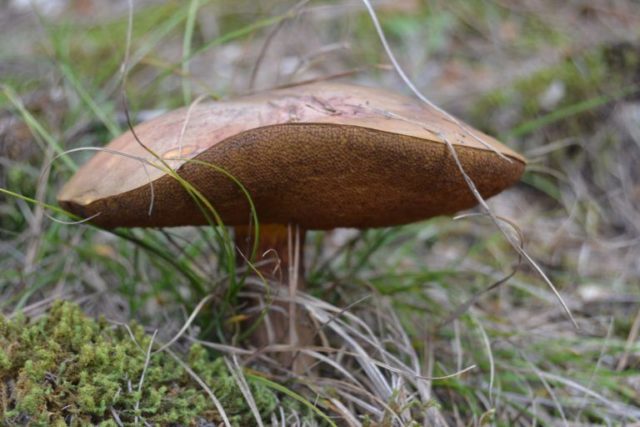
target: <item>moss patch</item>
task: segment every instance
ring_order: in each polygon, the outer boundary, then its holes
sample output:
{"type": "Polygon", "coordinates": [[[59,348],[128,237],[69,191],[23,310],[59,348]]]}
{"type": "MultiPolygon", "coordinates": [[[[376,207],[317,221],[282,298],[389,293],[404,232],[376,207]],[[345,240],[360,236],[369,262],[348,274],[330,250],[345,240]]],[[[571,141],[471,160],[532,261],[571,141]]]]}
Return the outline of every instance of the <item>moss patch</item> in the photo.
{"type": "MultiPolygon", "coordinates": [[[[165,425],[177,424],[196,425],[211,421],[217,424],[221,419],[210,398],[185,370],[169,355],[163,352],[151,356],[140,393],[137,388],[146,362],[146,352],[151,340],[137,324],[130,327],[134,340],[125,328],[113,326],[103,319],[97,321],[86,317],[76,305],[59,301],[53,306],[48,315],[32,322],[22,315],[11,320],[0,317],[0,420],[10,424],[49,425],[84,425],[88,424],[115,425],[116,418],[126,425],[134,422],[165,425]]],[[[221,359],[212,360],[203,347],[194,345],[188,354],[188,364],[213,391],[235,425],[253,425],[255,421],[243,395],[221,359]]],[[[262,416],[266,418],[277,408],[277,397],[269,388],[247,380],[262,416]]]]}

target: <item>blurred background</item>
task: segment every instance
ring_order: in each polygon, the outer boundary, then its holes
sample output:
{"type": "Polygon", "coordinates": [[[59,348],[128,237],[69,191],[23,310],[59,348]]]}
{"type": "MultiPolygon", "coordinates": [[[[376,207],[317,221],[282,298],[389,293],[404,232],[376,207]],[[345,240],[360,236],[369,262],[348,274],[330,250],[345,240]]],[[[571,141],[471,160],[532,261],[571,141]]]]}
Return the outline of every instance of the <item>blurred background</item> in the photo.
{"type": "MultiPolygon", "coordinates": [[[[369,324],[382,345],[399,358],[417,362],[426,377],[448,375],[475,364],[472,370],[445,380],[425,381],[429,393],[416,393],[419,386],[396,384],[415,422],[426,423],[425,408],[435,408],[438,420],[454,425],[619,425],[640,420],[640,112],[640,3],[630,0],[395,0],[372,2],[391,47],[412,81],[431,101],[524,154],[530,161],[521,184],[489,201],[496,214],[513,222],[524,236],[525,248],[552,280],[580,327],[576,330],[551,289],[529,264],[522,262],[489,219],[478,217],[456,220],[441,218],[393,229],[312,233],[308,250],[310,293],[338,307],[346,307],[369,324]],[[518,272],[504,284],[486,290],[516,268],[518,272]]],[[[55,193],[91,152],[62,153],[80,147],[101,147],[126,129],[124,97],[134,123],[191,103],[199,96],[223,99],[296,82],[334,78],[411,94],[391,67],[363,1],[134,1],[130,28],[129,1],[56,0],[0,0],[0,311],[8,316],[20,309],[35,317],[45,312],[55,298],[77,301],[86,312],[122,322],[138,321],[167,340],[180,329],[189,312],[209,293],[223,295],[224,260],[211,230],[136,230],[116,235],[84,225],[65,225],[48,217],[67,218],[34,201],[55,205],[55,193]]],[[[202,336],[209,323],[225,324],[234,312],[223,310],[200,318],[193,335],[222,342],[226,334],[202,336]]],[[[348,404],[344,406],[360,423],[376,411],[348,404]]],[[[312,390],[322,396],[330,388],[318,380],[312,390]]],[[[341,376],[327,366],[320,379],[341,376]]],[[[339,363],[359,369],[353,359],[345,356],[339,363]]]]}

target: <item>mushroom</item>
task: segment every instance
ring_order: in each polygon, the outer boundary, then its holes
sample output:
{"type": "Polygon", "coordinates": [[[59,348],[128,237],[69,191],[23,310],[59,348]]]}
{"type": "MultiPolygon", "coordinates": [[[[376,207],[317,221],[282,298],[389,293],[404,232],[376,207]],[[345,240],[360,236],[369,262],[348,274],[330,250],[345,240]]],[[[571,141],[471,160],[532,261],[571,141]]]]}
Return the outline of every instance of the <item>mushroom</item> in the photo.
{"type": "MultiPolygon", "coordinates": [[[[58,201],[64,208],[102,227],[163,227],[207,224],[208,220],[193,198],[176,177],[161,168],[143,167],[134,158],[141,158],[158,165],[161,159],[212,203],[225,224],[236,227],[235,240],[240,251],[246,253],[251,234],[249,227],[250,204],[239,186],[224,173],[206,166],[203,162],[222,168],[241,183],[251,196],[260,222],[259,253],[275,252],[280,260],[280,277],[286,284],[289,279],[291,226],[304,236],[304,230],[325,230],[341,227],[367,228],[401,225],[474,207],[476,201],[451,153],[453,147],[462,166],[484,198],[491,197],[518,181],[525,167],[524,158],[492,138],[441,114],[428,106],[391,92],[352,85],[322,82],[271,91],[227,101],[200,104],[170,112],[134,127],[136,139],[131,131],[124,133],[86,163],[58,194],[58,201]],[[128,157],[113,155],[113,151],[125,153],[128,157]]],[[[271,318],[276,337],[267,338],[265,331],[257,331],[256,343],[283,342],[292,331],[284,314],[274,314],[271,318]]],[[[300,342],[309,343],[313,328],[298,320],[296,327],[300,342]]],[[[302,262],[293,287],[304,288],[302,262]]],[[[273,266],[260,270],[273,280],[273,266]]]]}

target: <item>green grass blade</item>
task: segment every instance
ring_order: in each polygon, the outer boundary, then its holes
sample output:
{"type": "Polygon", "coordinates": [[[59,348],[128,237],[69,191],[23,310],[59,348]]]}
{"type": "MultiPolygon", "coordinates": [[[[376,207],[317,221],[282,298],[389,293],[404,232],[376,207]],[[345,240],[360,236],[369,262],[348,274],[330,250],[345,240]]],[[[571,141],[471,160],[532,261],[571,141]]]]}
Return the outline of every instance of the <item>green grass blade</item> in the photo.
{"type": "Polygon", "coordinates": [[[188,77],[189,75],[189,57],[191,49],[191,43],[193,36],[197,14],[199,7],[199,0],[192,0],[189,6],[183,41],[182,69],[183,81],[182,80],[184,104],[189,104],[191,101],[191,83],[188,77]]]}
{"type": "Polygon", "coordinates": [[[248,378],[256,382],[262,383],[264,385],[284,394],[289,397],[299,402],[311,410],[330,425],[330,426],[337,427],[331,418],[302,396],[289,389],[262,376],[245,373],[248,378]]]}
{"type": "Polygon", "coordinates": [[[38,121],[25,107],[22,103],[17,93],[11,88],[5,85],[0,85],[3,91],[9,100],[18,111],[32,132],[43,139],[47,144],[51,146],[54,150],[62,159],[69,169],[75,172],[78,168],[74,161],[66,154],[63,148],[56,140],[38,121]]]}
{"type": "Polygon", "coordinates": [[[507,134],[507,138],[519,138],[534,132],[539,129],[554,123],[559,122],[568,118],[605,105],[610,102],[635,93],[639,90],[639,85],[633,85],[611,95],[604,95],[588,99],[581,102],[558,109],[550,113],[535,119],[526,122],[520,125],[507,134]]]}
{"type": "Polygon", "coordinates": [[[71,85],[82,100],[93,113],[99,121],[101,121],[108,130],[112,137],[116,137],[122,133],[122,131],[115,121],[109,117],[109,114],[102,108],[98,104],[89,93],[78,79],[68,64],[60,62],[59,67],[61,72],[65,78],[71,85]]]}

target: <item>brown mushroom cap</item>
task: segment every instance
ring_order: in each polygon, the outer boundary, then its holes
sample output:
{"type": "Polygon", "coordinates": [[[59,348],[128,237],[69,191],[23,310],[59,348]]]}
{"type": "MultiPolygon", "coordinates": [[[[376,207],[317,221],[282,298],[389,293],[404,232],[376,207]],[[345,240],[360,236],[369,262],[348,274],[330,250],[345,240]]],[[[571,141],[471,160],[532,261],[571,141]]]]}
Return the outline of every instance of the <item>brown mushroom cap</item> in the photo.
{"type": "MultiPolygon", "coordinates": [[[[375,227],[402,224],[470,208],[477,204],[443,139],[452,143],[463,166],[484,197],[495,195],[518,180],[525,169],[524,158],[485,134],[471,129],[474,137],[433,109],[417,101],[382,90],[335,83],[316,83],[268,92],[227,101],[196,105],[188,115],[188,108],[176,110],[136,126],[135,131],[139,139],[207,197],[228,225],[246,225],[250,217],[248,202],[238,186],[222,173],[187,159],[197,159],[223,168],[240,181],[251,195],[262,223],[296,223],[307,229],[327,229],[337,227],[375,227]],[[493,150],[480,143],[476,137],[491,145],[493,150]],[[501,158],[496,151],[510,159],[501,158]]],[[[153,166],[143,167],[140,161],[106,152],[99,152],[77,172],[58,195],[60,205],[84,218],[97,215],[92,222],[103,227],[153,227],[207,224],[206,219],[191,197],[174,177],[153,166]],[[150,216],[151,190],[149,182],[153,182],[154,198],[150,216]]],[[[143,148],[128,131],[110,143],[107,148],[159,164],[158,160],[143,148]]]]}

